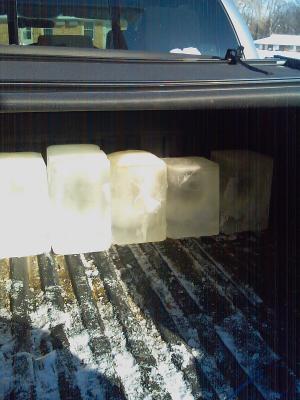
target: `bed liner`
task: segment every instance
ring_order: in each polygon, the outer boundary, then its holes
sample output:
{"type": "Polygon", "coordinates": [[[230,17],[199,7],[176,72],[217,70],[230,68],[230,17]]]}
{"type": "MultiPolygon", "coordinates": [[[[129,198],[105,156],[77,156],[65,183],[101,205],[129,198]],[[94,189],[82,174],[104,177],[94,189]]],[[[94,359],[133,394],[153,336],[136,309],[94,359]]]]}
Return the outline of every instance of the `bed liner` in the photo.
{"type": "Polygon", "coordinates": [[[169,240],[164,242],[125,246],[114,246],[107,252],[67,256],[43,255],[36,257],[5,260],[0,261],[0,399],[185,399],[300,399],[300,381],[277,350],[276,339],[277,320],[273,310],[267,307],[260,296],[249,284],[259,281],[260,250],[267,245],[255,234],[241,234],[236,236],[217,236],[212,238],[169,240]]]}

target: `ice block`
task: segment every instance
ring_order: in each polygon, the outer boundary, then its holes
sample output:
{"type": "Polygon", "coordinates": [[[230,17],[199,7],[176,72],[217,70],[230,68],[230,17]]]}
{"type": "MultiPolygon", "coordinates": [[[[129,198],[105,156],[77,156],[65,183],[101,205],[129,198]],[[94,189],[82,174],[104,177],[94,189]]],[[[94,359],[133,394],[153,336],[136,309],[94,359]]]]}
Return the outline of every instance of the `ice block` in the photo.
{"type": "Polygon", "coordinates": [[[228,234],[245,231],[258,231],[267,229],[268,225],[270,199],[273,169],[273,160],[269,157],[255,152],[238,150],[225,150],[212,152],[211,158],[220,165],[220,194],[221,198],[220,209],[221,209],[220,228],[222,232],[228,234]]]}
{"type": "Polygon", "coordinates": [[[0,258],[11,257],[19,257],[35,255],[50,251],[49,225],[48,221],[49,213],[49,204],[46,166],[41,155],[37,153],[0,153],[0,218],[1,222],[0,237],[0,258]]]}
{"type": "Polygon", "coordinates": [[[47,148],[47,162],[49,189],[52,211],[52,247],[55,253],[64,255],[107,250],[111,244],[111,213],[110,190],[110,164],[104,152],[96,145],[54,145],[47,148]]]}
{"type": "Polygon", "coordinates": [[[168,182],[167,203],[167,236],[174,239],[178,238],[206,236],[215,235],[219,233],[219,168],[217,164],[204,158],[198,157],[178,157],[174,158],[165,158],[163,159],[167,165],[168,182]]]}
{"type": "Polygon", "coordinates": [[[167,184],[166,167],[165,163],[153,154],[143,151],[129,151],[114,152],[108,156],[111,162],[112,207],[112,224],[113,242],[117,244],[126,244],[161,241],[166,239],[166,194],[167,184]]]}

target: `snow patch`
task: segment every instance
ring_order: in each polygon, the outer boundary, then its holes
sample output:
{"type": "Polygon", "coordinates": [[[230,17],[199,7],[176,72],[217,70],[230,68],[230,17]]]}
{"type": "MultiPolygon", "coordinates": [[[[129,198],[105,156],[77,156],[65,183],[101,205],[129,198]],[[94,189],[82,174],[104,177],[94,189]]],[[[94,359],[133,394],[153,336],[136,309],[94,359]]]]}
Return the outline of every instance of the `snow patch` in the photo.
{"type": "Polygon", "coordinates": [[[58,388],[58,381],[56,369],[56,351],[52,351],[46,355],[37,359],[35,363],[36,389],[37,399],[50,400],[57,400],[60,396],[58,388]]]}
{"type": "MultiPolygon", "coordinates": [[[[185,340],[189,347],[190,357],[193,356],[197,359],[204,373],[210,381],[214,382],[214,387],[220,398],[228,396],[229,398],[233,393],[233,392],[230,386],[226,381],[218,369],[213,358],[209,355],[205,353],[199,340],[197,330],[192,327],[181,309],[178,305],[166,286],[149,263],[148,258],[143,253],[138,246],[132,245],[130,248],[145,273],[150,279],[152,288],[157,294],[161,300],[169,314],[172,318],[181,335],[185,340]]],[[[170,265],[170,259],[166,262],[170,265]]]]}

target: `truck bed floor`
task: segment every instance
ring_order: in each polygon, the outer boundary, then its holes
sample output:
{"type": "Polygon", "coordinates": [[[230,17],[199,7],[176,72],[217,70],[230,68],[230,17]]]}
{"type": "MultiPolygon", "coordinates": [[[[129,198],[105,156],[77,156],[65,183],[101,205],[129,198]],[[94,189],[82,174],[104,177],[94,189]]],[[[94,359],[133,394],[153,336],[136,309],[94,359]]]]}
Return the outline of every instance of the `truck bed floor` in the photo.
{"type": "Polygon", "coordinates": [[[27,258],[4,260],[0,261],[0,399],[73,399],[225,399],[300,399],[300,382],[291,363],[279,346],[280,324],[276,310],[264,302],[261,272],[265,258],[260,257],[262,249],[272,252],[272,244],[261,241],[257,235],[242,234],[235,237],[218,236],[213,238],[170,240],[161,243],[124,246],[114,246],[107,252],[62,257],[49,254],[27,258]]]}

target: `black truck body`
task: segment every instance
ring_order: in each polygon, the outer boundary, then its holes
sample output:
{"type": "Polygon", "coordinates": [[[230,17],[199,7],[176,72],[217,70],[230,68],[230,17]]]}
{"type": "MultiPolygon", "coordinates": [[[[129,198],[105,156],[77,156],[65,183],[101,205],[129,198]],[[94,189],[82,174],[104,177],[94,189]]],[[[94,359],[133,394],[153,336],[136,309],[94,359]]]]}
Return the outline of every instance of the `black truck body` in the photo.
{"type": "MultiPolygon", "coordinates": [[[[149,151],[160,157],[195,156],[209,157],[212,150],[229,149],[251,150],[273,157],[274,163],[269,229],[265,231],[176,240],[168,239],[164,242],[111,247],[108,252],[63,256],[51,253],[32,257],[0,260],[0,399],[73,399],[202,399],[245,400],[300,399],[300,347],[299,196],[300,70],[298,61],[285,59],[236,61],[212,57],[124,51],[43,47],[0,46],[0,152],[37,151],[44,155],[50,144],[95,143],[107,153],[119,150],[140,149],[149,151]]],[[[17,33],[10,28],[11,39],[17,33]]]]}

